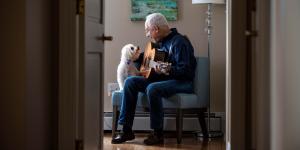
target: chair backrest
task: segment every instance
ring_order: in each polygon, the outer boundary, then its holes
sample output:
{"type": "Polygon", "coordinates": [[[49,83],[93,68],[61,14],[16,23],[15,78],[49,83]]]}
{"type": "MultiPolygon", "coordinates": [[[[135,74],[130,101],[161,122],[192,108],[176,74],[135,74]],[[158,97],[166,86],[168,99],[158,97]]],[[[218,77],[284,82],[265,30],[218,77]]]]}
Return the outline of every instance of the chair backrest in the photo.
{"type": "Polygon", "coordinates": [[[201,101],[201,107],[207,107],[209,103],[210,98],[209,87],[210,89],[209,72],[209,61],[208,57],[198,57],[196,58],[197,62],[197,65],[195,73],[194,84],[194,91],[197,96],[199,101],[201,101]]]}

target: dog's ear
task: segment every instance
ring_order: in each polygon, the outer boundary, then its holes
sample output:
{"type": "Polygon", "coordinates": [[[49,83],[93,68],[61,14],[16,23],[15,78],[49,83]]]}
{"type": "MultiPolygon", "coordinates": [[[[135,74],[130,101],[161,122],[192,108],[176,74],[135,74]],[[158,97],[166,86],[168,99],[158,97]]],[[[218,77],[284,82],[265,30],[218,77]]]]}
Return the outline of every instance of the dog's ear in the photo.
{"type": "Polygon", "coordinates": [[[133,54],[133,52],[132,47],[129,47],[126,52],[126,55],[127,59],[131,59],[133,54]]]}

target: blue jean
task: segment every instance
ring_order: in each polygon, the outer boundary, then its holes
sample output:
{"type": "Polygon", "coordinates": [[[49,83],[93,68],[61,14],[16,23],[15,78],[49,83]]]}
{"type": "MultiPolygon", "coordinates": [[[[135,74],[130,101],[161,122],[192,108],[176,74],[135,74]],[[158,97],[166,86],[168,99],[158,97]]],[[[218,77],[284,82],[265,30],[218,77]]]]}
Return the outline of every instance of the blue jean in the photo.
{"type": "Polygon", "coordinates": [[[193,93],[193,85],[191,81],[169,80],[162,81],[156,82],[149,82],[146,78],[139,76],[131,76],[125,80],[124,86],[121,106],[120,115],[118,123],[126,126],[132,128],[136,107],[138,95],[138,92],[142,92],[146,93],[148,99],[150,114],[151,129],[158,130],[163,130],[163,123],[164,117],[162,97],[167,97],[171,96],[176,93],[193,93]]]}

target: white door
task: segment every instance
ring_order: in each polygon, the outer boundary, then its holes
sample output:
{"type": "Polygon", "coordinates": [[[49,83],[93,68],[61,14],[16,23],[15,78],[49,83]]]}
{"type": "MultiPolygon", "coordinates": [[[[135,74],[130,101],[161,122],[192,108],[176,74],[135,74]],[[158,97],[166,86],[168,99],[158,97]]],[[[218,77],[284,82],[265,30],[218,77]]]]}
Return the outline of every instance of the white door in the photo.
{"type": "Polygon", "coordinates": [[[85,0],[84,8],[83,14],[80,14],[79,21],[79,62],[79,91],[80,91],[77,115],[78,131],[78,136],[82,141],[84,150],[96,150],[102,148],[103,114],[103,63],[104,41],[103,12],[103,0],[85,0]]]}
{"type": "Polygon", "coordinates": [[[78,27],[79,55],[79,92],[80,90],[79,100],[77,104],[78,108],[77,113],[77,132],[78,139],[82,141],[81,147],[85,150],[96,150],[102,148],[103,134],[103,92],[103,72],[104,40],[111,40],[111,37],[104,37],[103,10],[103,0],[84,0],[84,6],[83,13],[79,11],[78,27]]]}

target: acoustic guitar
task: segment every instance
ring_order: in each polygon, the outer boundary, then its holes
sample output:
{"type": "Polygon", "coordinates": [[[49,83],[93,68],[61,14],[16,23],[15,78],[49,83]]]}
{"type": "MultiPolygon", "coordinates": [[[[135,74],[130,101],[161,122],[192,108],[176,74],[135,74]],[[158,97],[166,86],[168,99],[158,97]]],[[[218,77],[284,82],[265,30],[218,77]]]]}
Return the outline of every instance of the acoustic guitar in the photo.
{"type": "Polygon", "coordinates": [[[162,51],[160,51],[155,48],[154,49],[154,44],[150,42],[149,41],[146,45],[144,53],[143,61],[141,65],[140,70],[141,74],[146,78],[150,78],[148,77],[152,74],[151,73],[152,68],[154,68],[158,67],[161,71],[161,72],[166,75],[170,74],[167,72],[170,70],[171,64],[171,63],[166,62],[167,58],[167,53],[162,51]]]}

